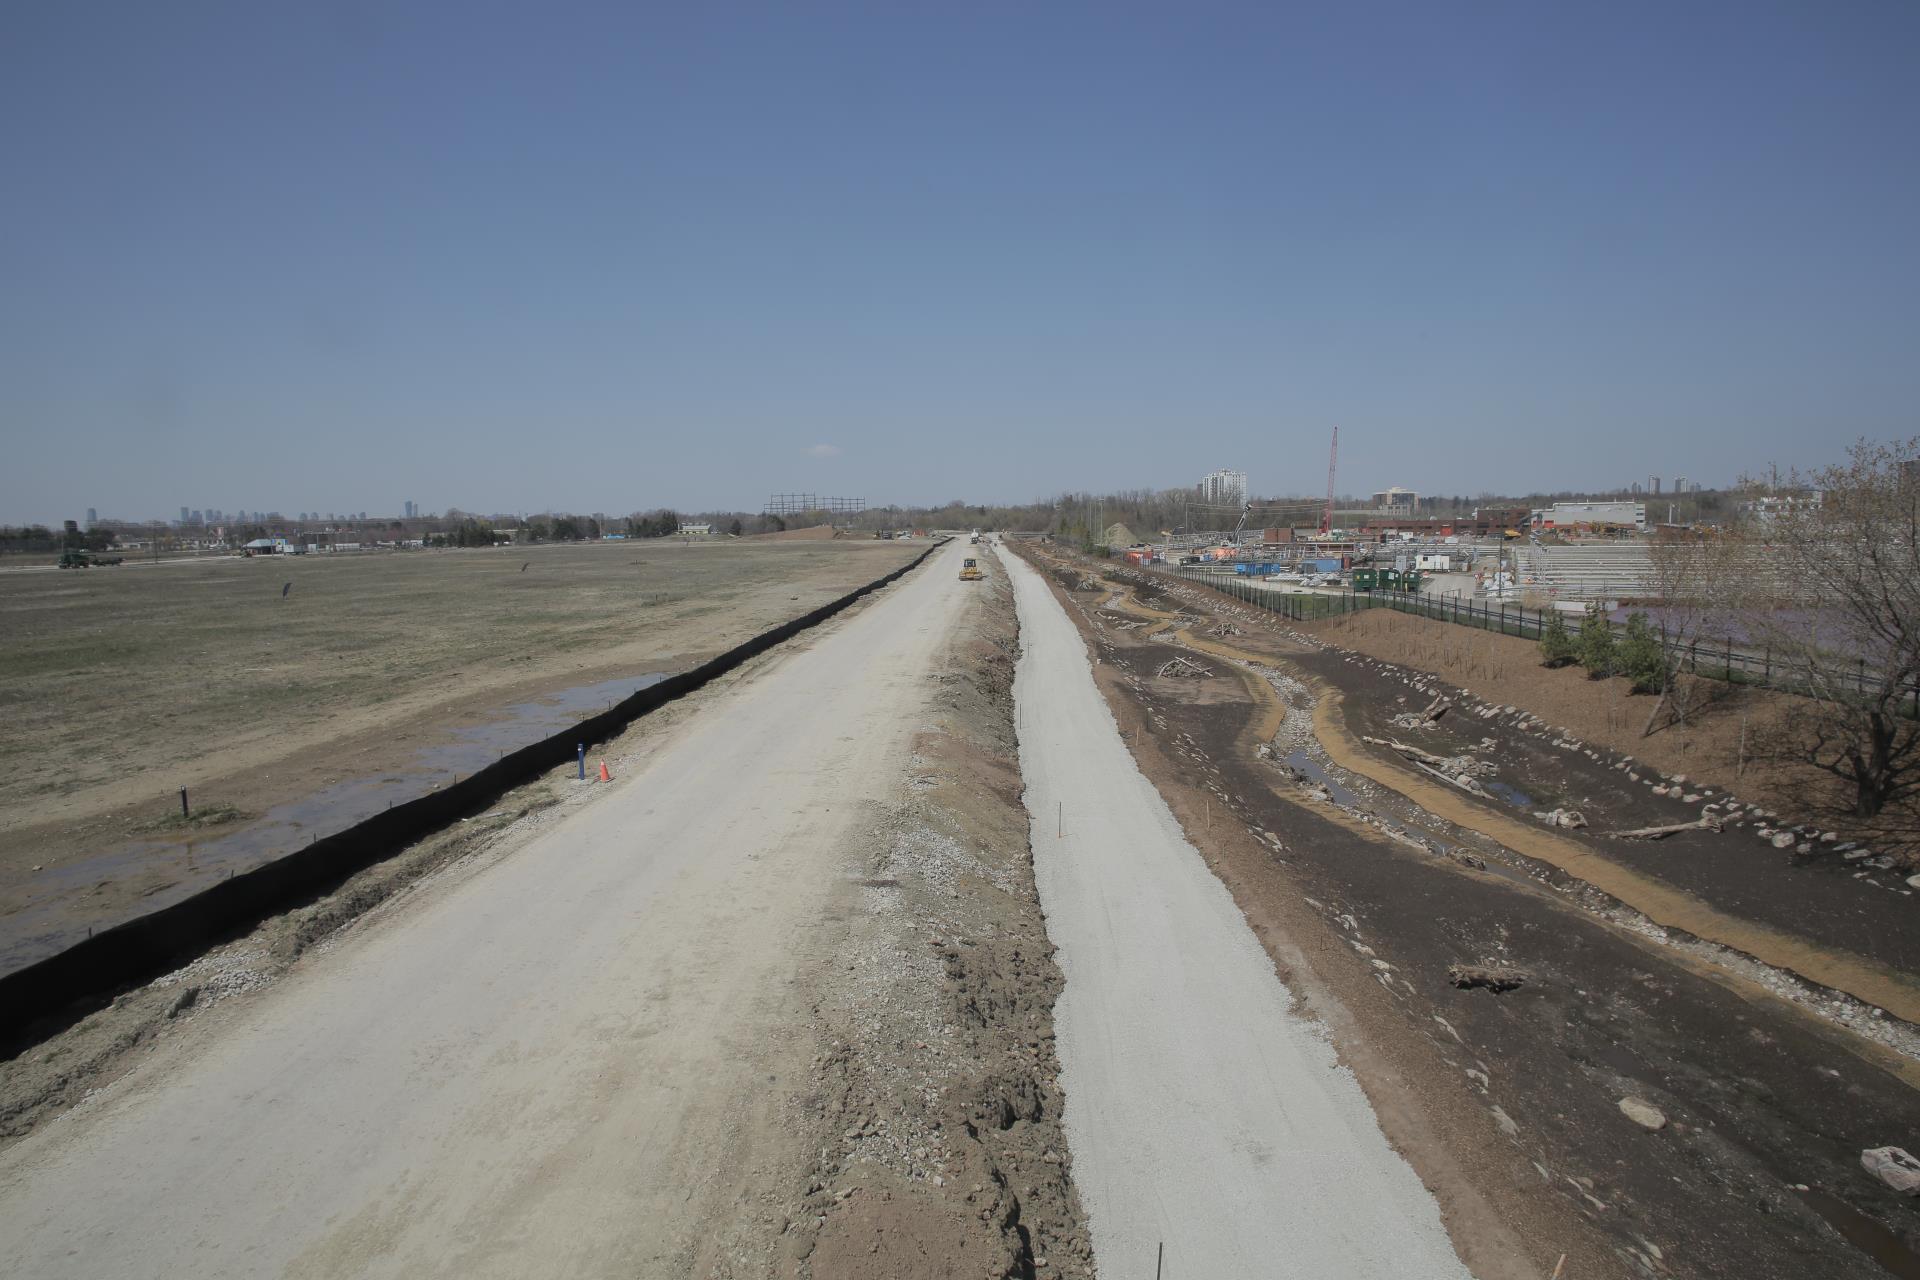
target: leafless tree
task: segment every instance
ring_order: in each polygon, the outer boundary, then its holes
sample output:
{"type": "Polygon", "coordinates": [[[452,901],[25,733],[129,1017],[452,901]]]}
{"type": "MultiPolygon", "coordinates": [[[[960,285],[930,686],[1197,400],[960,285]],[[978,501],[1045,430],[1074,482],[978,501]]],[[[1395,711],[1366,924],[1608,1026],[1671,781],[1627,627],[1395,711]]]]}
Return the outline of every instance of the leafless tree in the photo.
{"type": "Polygon", "coordinates": [[[1749,593],[1743,615],[1756,643],[1766,645],[1783,683],[1806,696],[1795,700],[1778,753],[1832,774],[1852,787],[1852,816],[1865,821],[1920,795],[1920,719],[1916,718],[1916,688],[1920,688],[1920,463],[1920,438],[1890,443],[1858,442],[1845,462],[1814,474],[1804,492],[1774,495],[1769,509],[1754,511],[1738,527],[1737,538],[1747,551],[1749,593]]]}

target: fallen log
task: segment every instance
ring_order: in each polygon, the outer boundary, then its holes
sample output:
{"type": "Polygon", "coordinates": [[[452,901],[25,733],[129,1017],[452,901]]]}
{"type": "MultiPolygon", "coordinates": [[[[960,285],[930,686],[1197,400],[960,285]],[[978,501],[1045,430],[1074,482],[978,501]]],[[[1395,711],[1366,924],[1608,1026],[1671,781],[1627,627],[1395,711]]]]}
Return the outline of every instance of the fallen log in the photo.
{"type": "Polygon", "coordinates": [[[1661,839],[1667,836],[1691,830],[1710,830],[1717,833],[1723,830],[1722,821],[1712,817],[1704,816],[1692,822],[1603,833],[1598,833],[1612,838],[1635,839],[1661,839]]]}
{"type": "Polygon", "coordinates": [[[1487,793],[1477,782],[1464,775],[1450,774],[1416,759],[1412,761],[1417,768],[1476,796],[1487,798],[1487,793]]]}
{"type": "Polygon", "coordinates": [[[1452,965],[1448,971],[1449,982],[1456,988],[1465,989],[1483,988],[1499,993],[1519,988],[1525,984],[1529,976],[1526,972],[1512,968],[1463,965],[1452,965]]]}
{"type": "Polygon", "coordinates": [[[1436,767],[1444,766],[1449,763],[1448,759],[1396,740],[1375,738],[1370,736],[1363,736],[1362,741],[1369,744],[1384,746],[1403,754],[1414,760],[1436,767]]]}

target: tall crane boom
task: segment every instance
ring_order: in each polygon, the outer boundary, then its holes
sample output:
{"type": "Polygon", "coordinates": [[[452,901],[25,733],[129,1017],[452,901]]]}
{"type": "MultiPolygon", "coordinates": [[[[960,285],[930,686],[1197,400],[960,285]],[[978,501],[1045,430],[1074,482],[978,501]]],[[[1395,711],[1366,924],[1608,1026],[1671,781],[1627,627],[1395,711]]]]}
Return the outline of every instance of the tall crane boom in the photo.
{"type": "Polygon", "coordinates": [[[1330,454],[1326,505],[1324,511],[1319,531],[1324,535],[1332,531],[1335,496],[1335,480],[1337,461],[1338,429],[1336,425],[1333,430],[1330,454]]]}

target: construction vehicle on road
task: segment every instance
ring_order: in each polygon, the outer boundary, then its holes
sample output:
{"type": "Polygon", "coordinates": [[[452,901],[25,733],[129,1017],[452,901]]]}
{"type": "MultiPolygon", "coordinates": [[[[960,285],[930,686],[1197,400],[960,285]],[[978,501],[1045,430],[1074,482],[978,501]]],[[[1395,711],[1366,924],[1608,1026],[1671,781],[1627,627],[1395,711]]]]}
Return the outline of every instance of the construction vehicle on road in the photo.
{"type": "Polygon", "coordinates": [[[971,556],[963,560],[963,566],[959,574],[960,581],[975,581],[984,577],[976,559],[971,556]]]}

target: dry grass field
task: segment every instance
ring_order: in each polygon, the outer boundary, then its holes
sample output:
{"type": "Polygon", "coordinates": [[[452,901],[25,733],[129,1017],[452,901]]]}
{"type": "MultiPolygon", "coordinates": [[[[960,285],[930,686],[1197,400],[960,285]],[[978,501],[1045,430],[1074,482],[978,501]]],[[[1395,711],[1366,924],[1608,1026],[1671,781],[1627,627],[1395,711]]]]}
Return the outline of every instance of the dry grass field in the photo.
{"type": "Polygon", "coordinates": [[[617,677],[678,670],[896,568],[924,550],[924,544],[845,539],[801,542],[626,543],[134,564],[85,571],[0,572],[0,916],[31,894],[35,865],[48,870],[124,841],[174,812],[176,788],[189,787],[198,808],[229,807],[244,818],[332,783],[389,769],[440,734],[511,702],[617,677]]]}

